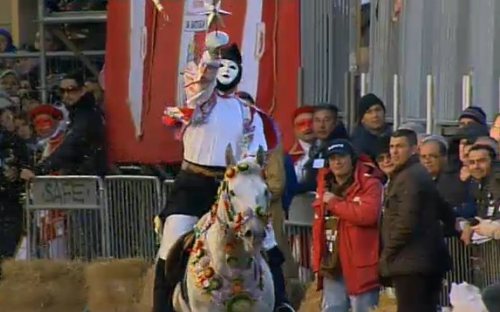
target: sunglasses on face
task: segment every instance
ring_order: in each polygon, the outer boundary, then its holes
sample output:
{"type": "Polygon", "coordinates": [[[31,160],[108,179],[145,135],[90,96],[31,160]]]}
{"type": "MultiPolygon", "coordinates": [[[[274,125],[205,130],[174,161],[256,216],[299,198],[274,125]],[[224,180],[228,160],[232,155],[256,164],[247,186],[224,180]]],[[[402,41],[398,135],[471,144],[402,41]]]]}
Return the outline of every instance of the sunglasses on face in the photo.
{"type": "Polygon", "coordinates": [[[73,86],[71,87],[63,88],[59,88],[59,91],[61,95],[67,93],[73,93],[77,91],[79,91],[80,88],[76,87],[77,86],[73,86]]]}

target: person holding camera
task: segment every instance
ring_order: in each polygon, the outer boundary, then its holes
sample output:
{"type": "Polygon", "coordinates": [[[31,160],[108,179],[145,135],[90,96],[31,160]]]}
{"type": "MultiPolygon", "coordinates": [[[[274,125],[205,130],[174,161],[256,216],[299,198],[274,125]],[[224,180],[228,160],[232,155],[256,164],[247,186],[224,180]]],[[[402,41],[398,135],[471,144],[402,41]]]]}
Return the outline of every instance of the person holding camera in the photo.
{"type": "Polygon", "coordinates": [[[379,292],[379,276],[378,272],[379,252],[379,225],[382,203],[382,174],[366,156],[358,156],[350,142],[344,139],[332,140],[324,152],[329,167],[320,169],[318,175],[317,199],[314,204],[315,212],[315,219],[313,225],[313,269],[318,278],[318,286],[323,289],[322,311],[348,312],[351,306],[353,312],[368,312],[378,304],[379,292]]]}

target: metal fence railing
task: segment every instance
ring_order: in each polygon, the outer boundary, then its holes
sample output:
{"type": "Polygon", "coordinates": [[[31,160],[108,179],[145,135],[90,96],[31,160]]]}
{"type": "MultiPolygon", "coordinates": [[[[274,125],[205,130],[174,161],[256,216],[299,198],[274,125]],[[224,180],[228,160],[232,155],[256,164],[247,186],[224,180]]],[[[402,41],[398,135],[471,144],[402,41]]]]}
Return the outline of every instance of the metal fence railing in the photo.
{"type": "MultiPolygon", "coordinates": [[[[450,254],[452,258],[453,264],[452,269],[446,273],[443,283],[440,299],[441,306],[450,306],[449,295],[451,289],[452,283],[461,283],[465,281],[478,287],[483,288],[489,285],[500,282],[500,241],[491,241],[478,245],[473,245],[465,246],[461,240],[454,237],[445,239],[450,254]]],[[[303,282],[311,281],[313,275],[311,270],[312,240],[312,226],[299,222],[293,222],[287,221],[285,227],[286,231],[289,237],[293,255],[295,260],[299,263],[299,279],[303,282]]]]}
{"type": "Polygon", "coordinates": [[[136,257],[149,259],[153,259],[156,251],[156,240],[154,231],[152,226],[154,217],[159,213],[161,193],[160,181],[156,177],[150,176],[109,176],[104,179],[105,185],[105,194],[109,219],[109,225],[107,229],[109,237],[110,249],[110,256],[117,258],[131,258],[136,257]]]}
{"type": "MultiPolygon", "coordinates": [[[[136,257],[152,260],[156,254],[157,242],[153,225],[154,216],[158,214],[165,204],[173,186],[173,180],[166,180],[162,183],[154,176],[109,176],[103,179],[93,176],[45,176],[34,179],[27,188],[26,212],[27,240],[27,258],[74,259],[88,261],[103,257],[127,258],[136,257]]],[[[466,246],[457,238],[446,238],[448,248],[453,260],[453,269],[445,275],[441,302],[443,306],[449,305],[448,295],[452,283],[468,282],[482,288],[500,281],[500,241],[492,241],[479,245],[466,246]]],[[[309,206],[313,196],[309,194],[293,200],[289,216],[289,220],[285,222],[285,230],[288,236],[294,258],[299,265],[299,277],[302,282],[312,281],[311,263],[312,245],[312,210],[309,206]]]]}
{"type": "Polygon", "coordinates": [[[26,210],[26,229],[27,233],[26,246],[28,259],[35,258],[66,259],[90,260],[108,255],[108,239],[104,229],[108,218],[103,193],[104,189],[102,180],[98,177],[92,176],[45,176],[34,179],[27,187],[26,210]]]}
{"type": "Polygon", "coordinates": [[[46,176],[38,177],[27,186],[26,215],[26,223],[27,237],[26,242],[27,258],[58,259],[75,259],[87,261],[105,257],[154,259],[158,243],[153,224],[154,218],[164,206],[174,180],[167,180],[161,183],[158,178],[151,176],[123,176],[108,176],[103,179],[92,176],[46,176]]]}
{"type": "Polygon", "coordinates": [[[285,224],[285,231],[288,237],[292,252],[292,256],[298,265],[298,277],[301,282],[304,283],[310,282],[313,278],[313,274],[311,270],[312,241],[312,236],[311,225],[287,221],[285,224]]]}

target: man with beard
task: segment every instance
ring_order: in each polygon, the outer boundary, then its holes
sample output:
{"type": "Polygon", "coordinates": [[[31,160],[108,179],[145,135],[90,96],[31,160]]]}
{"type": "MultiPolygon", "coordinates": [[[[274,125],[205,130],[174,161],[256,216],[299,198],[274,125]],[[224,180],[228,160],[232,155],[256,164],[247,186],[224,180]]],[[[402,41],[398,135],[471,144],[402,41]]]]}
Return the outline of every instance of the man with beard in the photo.
{"type": "MultiPolygon", "coordinates": [[[[236,159],[241,159],[247,156],[255,156],[260,146],[268,151],[277,145],[278,137],[269,118],[254,106],[249,105],[236,96],[235,92],[242,76],[242,59],[238,46],[234,44],[213,47],[205,52],[199,65],[190,62],[185,72],[187,103],[187,108],[168,108],[163,122],[170,126],[180,125],[180,135],[183,141],[184,157],[180,172],[175,179],[172,190],[165,208],[159,216],[163,221],[163,233],[156,266],[154,292],[154,312],[173,311],[172,298],[174,288],[181,277],[165,271],[166,260],[170,250],[179,238],[192,230],[199,218],[209,211],[216,197],[219,183],[223,178],[226,168],[225,154],[228,144],[235,150],[236,159]],[[272,137],[268,141],[265,133],[272,137]]],[[[276,290],[280,292],[276,297],[276,311],[294,311],[287,303],[282,267],[285,258],[277,246],[273,229],[269,227],[263,246],[266,251],[276,290]]],[[[227,35],[218,31],[207,34],[208,39],[227,35]]]]}

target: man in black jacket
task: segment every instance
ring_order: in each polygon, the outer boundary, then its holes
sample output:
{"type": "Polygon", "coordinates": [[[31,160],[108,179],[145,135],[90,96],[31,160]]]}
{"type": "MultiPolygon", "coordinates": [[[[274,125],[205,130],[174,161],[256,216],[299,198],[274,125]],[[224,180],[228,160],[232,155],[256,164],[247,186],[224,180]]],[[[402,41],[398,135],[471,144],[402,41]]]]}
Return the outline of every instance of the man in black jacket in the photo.
{"type": "Polygon", "coordinates": [[[351,137],[353,145],[354,145],[360,154],[365,154],[370,156],[374,161],[377,151],[375,142],[380,138],[385,137],[389,137],[392,132],[392,127],[385,122],[385,106],[382,100],[374,94],[370,93],[362,97],[359,102],[357,114],[358,118],[358,125],[354,130],[351,137]]]}
{"type": "Polygon", "coordinates": [[[42,162],[35,166],[33,171],[25,169],[21,174],[22,178],[28,180],[37,175],[45,175],[57,172],[61,174],[94,175],[104,175],[106,171],[106,162],[104,144],[105,140],[104,117],[102,112],[95,102],[93,95],[85,90],[83,78],[78,74],[72,74],[64,77],[60,84],[60,91],[62,100],[69,112],[70,123],[63,142],[53,153],[42,162]]]}
{"type": "Polygon", "coordinates": [[[446,247],[443,236],[443,231],[440,220],[447,226],[454,226],[455,220],[452,209],[441,198],[431,177],[426,170],[419,162],[417,155],[417,137],[414,131],[408,130],[399,130],[392,134],[390,144],[390,152],[395,168],[388,186],[385,201],[385,207],[382,224],[382,236],[383,248],[380,260],[381,275],[392,279],[396,288],[398,312],[435,312],[437,307],[443,274],[451,268],[451,259],[446,247]]]}

